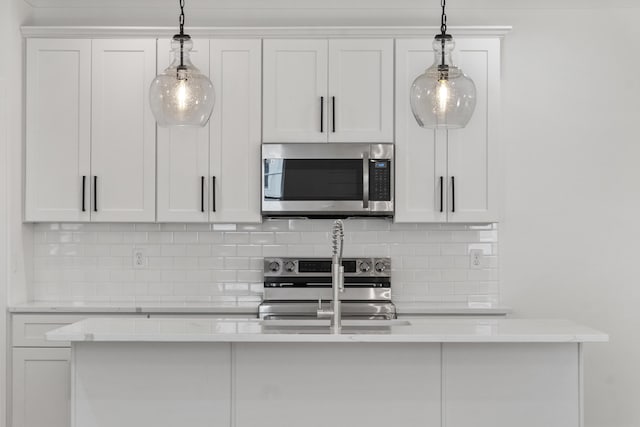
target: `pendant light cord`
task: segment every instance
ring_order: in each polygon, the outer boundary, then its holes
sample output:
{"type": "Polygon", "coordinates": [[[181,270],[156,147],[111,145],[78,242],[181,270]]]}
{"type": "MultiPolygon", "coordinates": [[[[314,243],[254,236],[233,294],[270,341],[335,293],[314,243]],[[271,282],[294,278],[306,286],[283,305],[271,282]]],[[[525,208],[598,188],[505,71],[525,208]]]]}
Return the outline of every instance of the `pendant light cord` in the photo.
{"type": "Polygon", "coordinates": [[[441,6],[442,10],[441,19],[441,32],[442,36],[446,36],[447,24],[447,18],[445,10],[446,4],[446,0],[441,0],[441,6]]]}
{"type": "Polygon", "coordinates": [[[447,18],[445,10],[446,4],[446,0],[441,0],[441,6],[442,10],[441,19],[441,46],[442,50],[441,57],[441,65],[444,71],[445,67],[445,45],[447,25],[447,18]]]}
{"type": "Polygon", "coordinates": [[[184,23],[185,19],[184,10],[184,0],[179,0],[180,9],[179,24],[180,46],[180,67],[179,65],[178,70],[184,69],[184,55],[183,51],[184,47],[184,23]]]}
{"type": "Polygon", "coordinates": [[[180,36],[184,35],[184,23],[185,19],[184,10],[184,0],[179,0],[180,10],[179,24],[180,36]]]}

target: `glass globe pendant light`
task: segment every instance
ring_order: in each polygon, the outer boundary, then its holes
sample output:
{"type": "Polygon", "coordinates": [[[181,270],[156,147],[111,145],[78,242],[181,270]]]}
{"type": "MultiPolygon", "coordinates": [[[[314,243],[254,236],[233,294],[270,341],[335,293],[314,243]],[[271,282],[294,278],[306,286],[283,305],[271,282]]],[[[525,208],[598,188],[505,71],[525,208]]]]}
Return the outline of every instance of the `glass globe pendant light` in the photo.
{"type": "Polygon", "coordinates": [[[211,115],[215,100],[215,93],[213,85],[209,78],[198,70],[190,61],[190,52],[193,46],[190,35],[184,34],[184,0],[180,0],[180,7],[179,34],[174,35],[171,44],[173,60],[169,67],[157,76],[151,84],[149,94],[150,106],[158,124],[163,127],[174,126],[205,126],[211,115]]]}
{"type": "Polygon", "coordinates": [[[452,63],[451,55],[455,45],[452,36],[446,33],[446,0],[441,0],[442,13],[441,18],[441,33],[435,36],[433,43],[435,61],[426,71],[415,79],[410,90],[410,101],[413,114],[416,120],[421,127],[433,129],[452,129],[465,127],[469,121],[475,108],[476,100],[476,88],[472,80],[463,73],[461,69],[452,63]]]}

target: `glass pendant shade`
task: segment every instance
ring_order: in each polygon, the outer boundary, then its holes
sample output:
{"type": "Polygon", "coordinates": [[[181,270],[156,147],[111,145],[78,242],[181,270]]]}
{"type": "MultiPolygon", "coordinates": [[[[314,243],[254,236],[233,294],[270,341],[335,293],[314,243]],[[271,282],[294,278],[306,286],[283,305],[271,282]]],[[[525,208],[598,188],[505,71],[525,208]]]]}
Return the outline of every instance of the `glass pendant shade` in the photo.
{"type": "Polygon", "coordinates": [[[419,125],[426,128],[453,129],[465,127],[471,118],[476,104],[476,88],[472,80],[463,73],[461,69],[452,64],[451,55],[455,45],[451,35],[437,35],[433,42],[435,61],[426,71],[415,79],[410,90],[410,101],[413,114],[419,125]]]}
{"type": "Polygon", "coordinates": [[[213,85],[209,78],[203,74],[191,63],[189,55],[193,45],[189,35],[175,35],[171,45],[173,56],[173,62],[160,74],[151,83],[149,94],[151,109],[158,124],[163,127],[174,126],[198,126],[202,127],[206,125],[211,115],[215,100],[215,93],[213,85]]]}

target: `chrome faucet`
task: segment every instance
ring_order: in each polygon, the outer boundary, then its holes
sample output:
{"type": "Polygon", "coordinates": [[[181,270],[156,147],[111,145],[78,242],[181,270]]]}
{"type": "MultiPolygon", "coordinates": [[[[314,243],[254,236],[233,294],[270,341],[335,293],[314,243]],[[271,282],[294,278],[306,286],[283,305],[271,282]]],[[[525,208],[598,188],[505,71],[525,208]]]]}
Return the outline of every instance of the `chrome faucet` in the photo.
{"type": "Polygon", "coordinates": [[[332,289],[333,297],[331,310],[322,310],[320,306],[317,313],[318,317],[331,317],[331,329],[333,333],[340,333],[341,329],[341,306],[340,293],[344,292],[344,268],[342,265],[343,243],[344,237],[344,223],[340,220],[336,220],[333,225],[332,230],[332,247],[333,251],[332,260],[332,289]]]}

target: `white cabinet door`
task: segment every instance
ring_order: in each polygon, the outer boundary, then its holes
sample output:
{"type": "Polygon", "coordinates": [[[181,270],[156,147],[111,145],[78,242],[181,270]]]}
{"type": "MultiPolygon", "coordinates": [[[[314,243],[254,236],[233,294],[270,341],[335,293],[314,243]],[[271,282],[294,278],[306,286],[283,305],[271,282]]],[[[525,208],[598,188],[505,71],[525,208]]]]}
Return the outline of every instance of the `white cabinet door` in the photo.
{"type": "Polygon", "coordinates": [[[91,40],[47,39],[28,39],[27,43],[26,64],[26,151],[25,220],[30,221],[89,221],[90,134],[91,88],[91,40]],[[83,212],[82,200],[86,203],[83,212]],[[83,198],[83,181],[85,190],[83,198]]]}
{"type": "Polygon", "coordinates": [[[422,128],[417,123],[412,113],[409,100],[410,88],[414,80],[433,60],[433,52],[430,43],[424,40],[397,40],[396,45],[396,150],[395,154],[396,164],[395,222],[446,222],[447,216],[446,186],[447,172],[446,131],[439,131],[436,139],[436,131],[422,128]]]}
{"type": "Polygon", "coordinates": [[[494,222],[499,220],[500,199],[499,194],[498,134],[500,89],[500,45],[498,39],[461,39],[456,41],[454,60],[475,83],[477,91],[477,105],[470,122],[465,128],[447,131],[434,131],[420,128],[412,115],[409,98],[409,89],[414,79],[433,63],[433,53],[430,40],[426,39],[396,40],[396,206],[395,221],[400,222],[494,222]]]}
{"type": "Polygon", "coordinates": [[[70,427],[70,368],[71,348],[13,348],[13,358],[12,427],[70,427]]]}
{"type": "Polygon", "coordinates": [[[463,71],[474,80],[477,92],[477,104],[473,115],[466,128],[448,131],[448,153],[449,193],[452,197],[449,203],[449,222],[490,222],[499,220],[498,176],[500,168],[498,162],[498,132],[497,128],[500,96],[500,45],[498,39],[458,39],[456,43],[457,62],[463,71]],[[455,188],[451,188],[453,179],[455,188]]]}
{"type": "Polygon", "coordinates": [[[345,40],[329,40],[329,89],[330,117],[329,142],[380,142],[393,143],[393,39],[345,39],[345,40]]]}
{"type": "Polygon", "coordinates": [[[211,186],[209,210],[211,222],[260,222],[260,122],[261,114],[260,105],[261,83],[261,41],[250,40],[211,40],[211,77],[217,92],[217,100],[211,120],[211,137],[210,182],[211,186]]]}
{"type": "MultiPolygon", "coordinates": [[[[157,127],[157,221],[162,222],[207,222],[209,218],[208,200],[209,168],[209,132],[210,124],[204,127],[157,127]]],[[[205,75],[209,75],[209,40],[196,39],[191,54],[192,63],[205,75]]],[[[160,73],[171,63],[170,40],[164,39],[158,41],[158,58],[157,69],[160,73]]],[[[219,100],[216,101],[215,109],[219,109],[219,100]]],[[[216,94],[219,99],[219,89],[216,85],[216,94]]]]}
{"type": "Polygon", "coordinates": [[[576,343],[448,343],[443,345],[442,353],[443,426],[450,427],[581,427],[581,387],[580,344],[576,343]]]}
{"type": "Polygon", "coordinates": [[[150,109],[148,94],[149,85],[155,76],[156,64],[156,40],[93,40],[92,45],[92,148],[91,156],[93,194],[91,221],[110,222],[126,221],[131,222],[149,222],[155,220],[155,151],[156,129],[155,121],[150,109]]]}
{"type": "Polygon", "coordinates": [[[328,44],[327,40],[264,40],[263,73],[264,92],[263,107],[263,142],[327,142],[327,83],[327,52],[328,44]]]}

